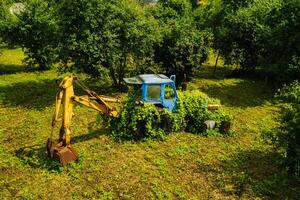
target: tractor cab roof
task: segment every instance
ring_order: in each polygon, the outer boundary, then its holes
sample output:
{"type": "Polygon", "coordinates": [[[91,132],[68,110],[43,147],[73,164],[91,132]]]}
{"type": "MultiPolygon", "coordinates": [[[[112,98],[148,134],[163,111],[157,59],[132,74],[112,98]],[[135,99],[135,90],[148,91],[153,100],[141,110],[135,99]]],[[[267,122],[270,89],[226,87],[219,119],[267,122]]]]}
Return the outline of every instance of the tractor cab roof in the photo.
{"type": "Polygon", "coordinates": [[[172,83],[173,81],[168,77],[162,74],[143,74],[130,78],[124,78],[124,81],[128,84],[159,84],[172,83]]]}

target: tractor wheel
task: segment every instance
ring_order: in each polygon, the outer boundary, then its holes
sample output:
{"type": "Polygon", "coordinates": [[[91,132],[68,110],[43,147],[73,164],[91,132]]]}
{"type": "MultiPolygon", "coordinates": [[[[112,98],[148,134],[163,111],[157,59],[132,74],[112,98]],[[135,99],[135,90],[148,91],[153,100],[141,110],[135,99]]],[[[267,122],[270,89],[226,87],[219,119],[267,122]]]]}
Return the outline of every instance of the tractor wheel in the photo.
{"type": "Polygon", "coordinates": [[[164,131],[169,133],[172,132],[172,121],[169,115],[168,114],[164,114],[159,117],[161,117],[161,121],[159,125],[160,128],[164,130],[164,131]]]}
{"type": "Polygon", "coordinates": [[[231,122],[227,121],[222,121],[221,123],[220,130],[222,133],[227,134],[229,133],[231,126],[231,122]]]}
{"type": "Polygon", "coordinates": [[[141,120],[137,122],[137,131],[135,135],[134,134],[134,138],[135,140],[139,140],[145,137],[146,135],[146,121],[142,120],[141,120]]]}

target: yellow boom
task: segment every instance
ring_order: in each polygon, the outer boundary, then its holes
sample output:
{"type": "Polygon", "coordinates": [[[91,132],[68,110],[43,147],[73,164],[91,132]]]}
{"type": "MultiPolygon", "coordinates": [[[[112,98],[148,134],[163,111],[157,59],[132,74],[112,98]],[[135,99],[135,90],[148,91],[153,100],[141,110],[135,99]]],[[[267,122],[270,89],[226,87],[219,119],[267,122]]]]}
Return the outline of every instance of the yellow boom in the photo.
{"type": "Polygon", "coordinates": [[[70,162],[78,159],[78,156],[76,152],[71,146],[70,142],[71,138],[71,132],[70,127],[73,114],[73,103],[76,102],[90,108],[96,110],[102,114],[113,117],[118,117],[119,113],[115,109],[107,103],[110,102],[120,103],[119,99],[114,98],[102,95],[99,95],[95,92],[89,89],[74,76],[66,76],[61,82],[59,86],[60,90],[56,97],[56,105],[55,110],[52,121],[52,126],[51,135],[47,142],[47,151],[50,157],[54,157],[58,158],[60,162],[63,166],[70,162]],[[59,118],[59,114],[62,107],[62,124],[60,129],[59,138],[57,142],[52,139],[53,131],[55,125],[59,118]],[[81,87],[87,94],[83,96],[76,96],[74,93],[74,83],[81,87]]]}

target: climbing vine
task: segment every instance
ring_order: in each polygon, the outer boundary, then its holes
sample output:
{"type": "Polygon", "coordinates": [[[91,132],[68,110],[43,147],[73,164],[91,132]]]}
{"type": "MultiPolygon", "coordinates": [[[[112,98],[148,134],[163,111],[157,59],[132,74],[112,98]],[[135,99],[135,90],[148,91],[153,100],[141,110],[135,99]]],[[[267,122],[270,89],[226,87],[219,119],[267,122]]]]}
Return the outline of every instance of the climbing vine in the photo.
{"type": "Polygon", "coordinates": [[[220,102],[216,99],[210,98],[204,93],[197,91],[187,91],[185,92],[179,92],[179,98],[176,103],[176,108],[171,114],[167,109],[154,107],[155,105],[146,103],[138,104],[136,103],[137,97],[130,93],[126,98],[119,118],[110,118],[107,120],[108,124],[107,125],[113,137],[119,139],[133,140],[158,139],[162,139],[172,132],[185,131],[206,136],[223,134],[227,134],[230,127],[231,117],[221,108],[212,112],[208,109],[208,105],[213,103],[215,104],[220,102]],[[214,125],[214,129],[208,129],[206,123],[208,120],[213,121],[214,125]]]}

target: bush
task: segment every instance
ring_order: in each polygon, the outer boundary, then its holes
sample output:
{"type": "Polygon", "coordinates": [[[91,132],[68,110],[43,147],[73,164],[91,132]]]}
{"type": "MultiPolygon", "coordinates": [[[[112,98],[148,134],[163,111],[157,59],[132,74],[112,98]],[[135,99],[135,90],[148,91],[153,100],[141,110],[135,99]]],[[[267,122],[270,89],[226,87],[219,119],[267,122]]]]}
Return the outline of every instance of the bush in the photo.
{"type": "Polygon", "coordinates": [[[177,102],[175,111],[171,113],[165,109],[158,109],[152,104],[144,104],[137,106],[135,104],[137,96],[129,94],[121,111],[121,116],[118,118],[112,118],[108,119],[108,126],[111,131],[113,137],[120,139],[136,140],[143,139],[162,139],[172,132],[183,131],[185,130],[192,133],[200,134],[206,136],[224,134],[228,134],[228,122],[230,126],[231,117],[228,115],[221,109],[214,111],[208,111],[208,103],[218,103],[218,100],[208,98],[205,94],[198,91],[191,91],[189,92],[183,92],[179,94],[180,98],[177,102]],[[205,123],[206,120],[214,120],[217,126],[213,129],[207,129],[205,123]]]}
{"type": "Polygon", "coordinates": [[[207,60],[208,56],[208,48],[210,39],[210,35],[206,32],[200,32],[196,30],[192,23],[189,19],[180,19],[170,26],[166,28],[163,35],[163,39],[161,43],[155,47],[155,61],[161,64],[165,72],[169,75],[175,74],[178,82],[184,81],[184,74],[189,81],[192,74],[193,69],[197,69],[207,60]]]}
{"type": "Polygon", "coordinates": [[[167,111],[165,110],[159,112],[157,108],[152,104],[144,104],[137,107],[135,103],[136,99],[136,95],[128,95],[125,101],[125,103],[121,112],[121,116],[118,118],[110,118],[109,121],[108,126],[111,131],[113,137],[120,139],[136,140],[148,138],[151,139],[163,139],[167,134],[171,130],[163,130],[162,118],[166,113],[167,117],[168,115],[167,111]]]}
{"type": "Polygon", "coordinates": [[[183,99],[183,105],[186,115],[185,114],[186,126],[186,131],[193,133],[205,135],[209,135],[213,133],[210,129],[207,129],[205,122],[208,120],[212,120],[216,122],[216,126],[214,131],[223,134],[227,134],[231,121],[231,116],[225,113],[225,111],[221,108],[217,109],[219,110],[211,111],[207,108],[209,104],[219,104],[219,101],[216,99],[210,98],[205,94],[201,92],[197,91],[188,91],[180,94],[180,98],[183,99]]]}
{"type": "Polygon", "coordinates": [[[290,174],[295,176],[295,174],[299,176],[300,172],[300,112],[300,82],[296,81],[289,85],[290,86],[285,86],[277,93],[276,97],[283,103],[282,107],[283,115],[282,113],[281,123],[280,127],[273,131],[272,138],[275,144],[283,149],[284,149],[286,157],[286,165],[290,174]]]}

